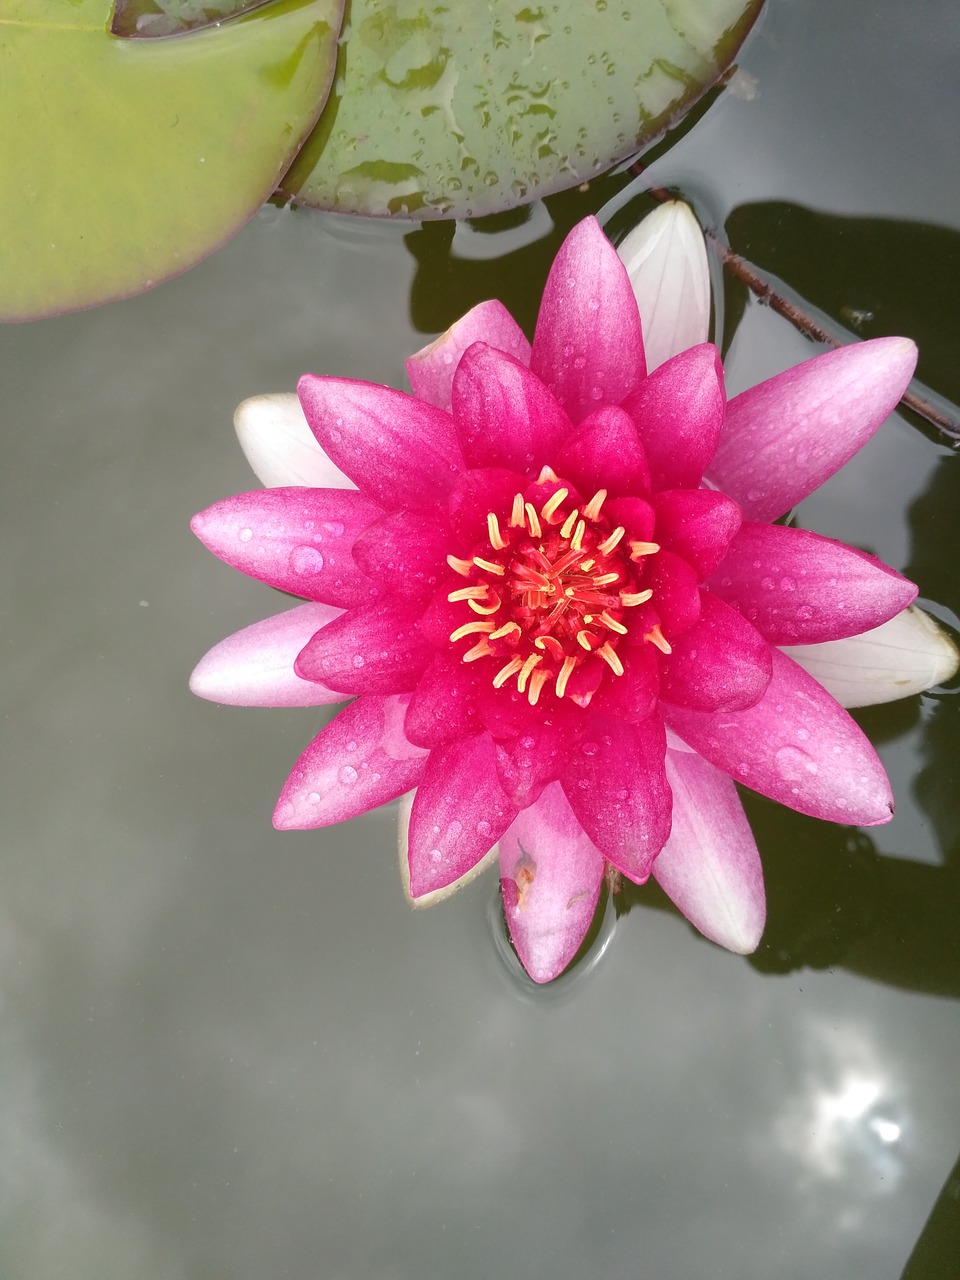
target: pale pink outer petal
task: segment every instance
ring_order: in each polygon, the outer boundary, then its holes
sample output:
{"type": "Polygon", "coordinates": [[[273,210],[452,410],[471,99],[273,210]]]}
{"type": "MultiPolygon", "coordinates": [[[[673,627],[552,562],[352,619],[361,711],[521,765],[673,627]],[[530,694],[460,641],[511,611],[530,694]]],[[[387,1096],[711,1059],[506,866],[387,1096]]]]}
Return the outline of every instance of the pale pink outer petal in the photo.
{"type": "Polygon", "coordinates": [[[765,923],[765,897],[761,862],[753,835],[732,780],[695,753],[667,750],[666,771],[673,794],[673,824],[670,836],[653,866],[653,877],[684,915],[706,937],[729,950],[743,955],[753,952],[759,943],[765,923]]]}
{"type": "Polygon", "coordinates": [[[407,359],[406,368],[412,391],[415,397],[450,412],[453,375],[464,352],[475,342],[483,342],[514,357],[525,365],[529,365],[531,348],[528,340],[505,306],[498,300],[484,301],[474,307],[435,340],[407,359]]]}
{"type": "Polygon", "coordinates": [[[812,645],[785,647],[784,651],[808,672],[844,707],[860,707],[878,704],[917,694],[948,681],[956,674],[960,660],[960,652],[945,631],[924,610],[911,606],[880,626],[849,638],[812,645]]]}
{"type": "Polygon", "coordinates": [[[619,245],[617,251],[627,270],[640,311],[648,372],[683,350],[707,341],[710,317],[710,282],[705,242],[699,226],[689,206],[680,201],[670,201],[661,205],[641,221],[619,245]]]}
{"type": "Polygon", "coordinates": [[[664,713],[671,728],[703,757],[741,783],[793,809],[817,818],[846,824],[877,825],[891,820],[894,807],[889,782],[874,749],[856,723],[813,678],[778,650],[773,649],[773,676],[765,694],[754,707],[739,712],[715,713],[694,712],[664,705],[664,713]]]}
{"type": "Polygon", "coordinates": [[[410,743],[402,732],[408,696],[364,696],[347,706],[317,735],[298,760],[281,791],[272,822],[278,830],[311,829],[350,819],[398,797],[419,782],[429,752],[410,743]]]}
{"type": "Polygon", "coordinates": [[[464,467],[450,414],[394,389],[367,382],[307,374],[299,379],[298,392],[309,425],[326,452],[336,461],[364,493],[388,509],[433,507],[447,494],[464,467]]]}
{"type": "Polygon", "coordinates": [[[342,701],[349,695],[334,691],[319,683],[302,679],[295,674],[294,663],[299,653],[316,632],[341,615],[342,610],[322,603],[308,603],[255,623],[219,642],[198,663],[190,678],[190,688],[197,696],[226,705],[284,707],[325,705],[342,701]]]}
{"type": "Polygon", "coordinates": [[[602,403],[617,404],[643,380],[645,368],[639,313],[626,270],[595,218],[588,217],[575,226],[566,238],[550,269],[537,320],[530,367],[547,385],[576,424],[602,403]]]}
{"type": "Polygon", "coordinates": [[[578,823],[559,783],[551,783],[532,806],[521,811],[499,841],[500,872],[505,916],[513,943],[527,973],[537,983],[549,982],[563,971],[577,952],[592,922],[603,878],[604,859],[578,823]]]}
{"type": "Polygon", "coordinates": [[[401,878],[406,898],[410,905],[417,909],[430,907],[444,900],[478,877],[498,858],[498,844],[494,845],[483,857],[461,876],[439,889],[413,897],[410,890],[409,829],[410,817],[416,794],[415,790],[400,797],[398,808],[398,849],[401,878]]]}
{"type": "Polygon", "coordinates": [[[243,401],[234,412],[234,424],[240,445],[257,478],[267,487],[299,485],[320,488],[356,488],[354,484],[325,453],[309,428],[295,392],[258,395],[243,401]]]}
{"type": "Polygon", "coordinates": [[[835,473],[866,443],[897,405],[912,376],[918,355],[915,344],[908,338],[886,337],[857,343],[816,356],[731,399],[715,457],[706,471],[712,484],[739,502],[746,520],[776,520],[835,473]]]}

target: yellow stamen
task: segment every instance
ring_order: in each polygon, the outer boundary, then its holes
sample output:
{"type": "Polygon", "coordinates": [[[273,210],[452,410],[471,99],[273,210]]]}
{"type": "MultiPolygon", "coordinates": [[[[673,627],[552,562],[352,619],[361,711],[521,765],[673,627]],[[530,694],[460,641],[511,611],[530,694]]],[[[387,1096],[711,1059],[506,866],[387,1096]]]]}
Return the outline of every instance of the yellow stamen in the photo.
{"type": "Polygon", "coordinates": [[[558,697],[563,697],[565,692],[568,681],[576,666],[576,660],[572,657],[567,656],[564,660],[562,667],[556,678],[555,688],[555,692],[558,697]]]}
{"type": "Polygon", "coordinates": [[[485,635],[481,640],[463,655],[461,660],[465,663],[473,661],[493,654],[493,651],[487,642],[487,638],[485,635]]]}
{"type": "Polygon", "coordinates": [[[649,555],[654,554],[660,550],[660,544],[638,540],[632,540],[629,544],[631,551],[631,559],[637,559],[649,555]]]}
{"type": "Polygon", "coordinates": [[[544,465],[536,482],[539,485],[557,482],[559,478],[550,466],[544,465]]]}
{"type": "Polygon", "coordinates": [[[496,640],[504,638],[514,632],[521,634],[521,629],[517,623],[511,621],[491,633],[489,639],[496,640]]]}
{"type": "Polygon", "coordinates": [[[644,640],[651,642],[662,652],[666,655],[672,654],[672,647],[663,635],[659,623],[652,628],[650,632],[644,634],[644,640]]]}
{"type": "Polygon", "coordinates": [[[607,491],[604,488],[595,493],[586,506],[583,513],[586,517],[592,520],[596,520],[599,515],[602,505],[607,495],[607,491]]]}
{"type": "Polygon", "coordinates": [[[528,700],[531,706],[537,705],[543,686],[550,678],[550,673],[543,671],[535,671],[530,679],[528,694],[528,700]]]}
{"type": "Polygon", "coordinates": [[[576,524],[579,513],[576,507],[567,517],[562,526],[560,532],[562,537],[569,538],[576,524]]]}
{"type": "Polygon", "coordinates": [[[598,656],[600,656],[617,676],[623,675],[624,671],[623,665],[618,655],[612,648],[607,641],[597,650],[598,656]]]}
{"type": "Polygon", "coordinates": [[[451,642],[455,642],[471,634],[490,633],[494,631],[495,623],[487,621],[472,621],[463,625],[450,634],[449,638],[451,642]]]}
{"type": "Polygon", "coordinates": [[[648,589],[637,593],[620,592],[620,603],[625,607],[634,607],[642,604],[651,599],[653,594],[652,590],[648,589]]]}
{"type": "Polygon", "coordinates": [[[483,616],[489,616],[496,613],[501,608],[501,600],[498,594],[494,592],[490,601],[483,603],[476,599],[468,599],[467,603],[469,607],[473,612],[483,616]]]}
{"type": "Polygon", "coordinates": [[[587,572],[595,566],[595,560],[591,559],[586,560],[582,561],[579,567],[583,572],[587,572]]]}
{"type": "Polygon", "coordinates": [[[579,630],[576,635],[577,643],[588,652],[593,651],[590,641],[595,638],[588,632],[584,630],[579,630]]]}
{"type": "Polygon", "coordinates": [[[571,548],[578,551],[582,549],[582,541],[585,531],[585,524],[583,520],[579,520],[570,541],[571,548]]]}
{"type": "Polygon", "coordinates": [[[553,517],[558,508],[569,495],[569,491],[565,488],[560,488],[541,506],[541,517],[549,523],[554,523],[553,517]]]}
{"type": "Polygon", "coordinates": [[[500,670],[493,679],[492,683],[494,687],[499,688],[517,672],[523,665],[523,660],[515,656],[508,661],[500,670]]]}
{"type": "Polygon", "coordinates": [[[499,576],[505,576],[506,569],[503,566],[479,557],[474,557],[472,564],[488,572],[493,573],[499,576]]]}
{"type": "Polygon", "coordinates": [[[618,572],[610,572],[610,573],[599,575],[592,579],[591,585],[596,586],[606,585],[618,580],[619,576],[618,572]]]}
{"type": "Polygon", "coordinates": [[[510,522],[510,527],[522,527],[524,523],[524,499],[522,494],[518,493],[514,496],[512,507],[510,522]]]}
{"type": "Polygon", "coordinates": [[[530,654],[523,664],[517,677],[517,688],[520,693],[525,692],[527,681],[535,666],[543,660],[539,654],[530,654]]]}
{"type": "Polygon", "coordinates": [[[482,583],[456,590],[448,594],[447,598],[449,602],[455,602],[474,599],[482,599],[486,597],[489,591],[488,584],[482,583]]]}
{"type": "Polygon", "coordinates": [[[452,555],[448,555],[446,559],[448,564],[454,571],[462,576],[468,577],[473,567],[473,561],[461,559],[452,555]]]}
{"type": "Polygon", "coordinates": [[[628,633],[628,628],[623,625],[618,621],[611,617],[606,610],[600,614],[600,622],[610,629],[620,634],[624,635],[628,633]]]}
{"type": "Polygon", "coordinates": [[[625,534],[625,528],[622,526],[618,526],[612,532],[603,542],[598,545],[597,550],[604,555],[608,554],[618,544],[625,534]]]}
{"type": "Polygon", "coordinates": [[[528,528],[532,537],[540,537],[542,534],[542,529],[535,509],[531,503],[527,502],[525,508],[528,528]]]}
{"type": "Polygon", "coordinates": [[[491,512],[487,514],[487,520],[488,538],[492,547],[496,550],[504,550],[509,544],[503,537],[500,530],[498,520],[495,513],[491,512]]]}

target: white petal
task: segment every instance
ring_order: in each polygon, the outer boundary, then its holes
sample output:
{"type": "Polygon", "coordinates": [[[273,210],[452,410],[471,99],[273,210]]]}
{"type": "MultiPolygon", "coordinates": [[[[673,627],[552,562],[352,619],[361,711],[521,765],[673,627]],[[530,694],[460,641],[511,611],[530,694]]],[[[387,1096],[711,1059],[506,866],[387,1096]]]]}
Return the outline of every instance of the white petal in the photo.
{"type": "Polygon", "coordinates": [[[265,487],[302,486],[322,488],[352,488],[356,487],[328,457],[313,435],[303,414],[297,395],[292,392],[268,394],[252,397],[242,402],[235,411],[234,424],[241,447],[258,479],[265,487]]]}
{"type": "Polygon", "coordinates": [[[950,679],[960,666],[960,654],[950,638],[934,619],[917,607],[910,606],[884,624],[857,636],[813,645],[785,647],[784,651],[802,666],[844,707],[860,707],[891,701],[925,691],[950,679]]]}
{"type": "Polygon", "coordinates": [[[400,797],[398,819],[398,849],[400,870],[404,890],[408,903],[417,909],[432,906],[444,900],[474,879],[499,858],[499,843],[495,844],[485,856],[460,878],[442,888],[415,898],[410,894],[410,880],[408,854],[408,834],[411,810],[416,793],[416,788],[400,797]]]}
{"type": "Polygon", "coordinates": [[[640,310],[648,373],[678,353],[707,340],[710,315],[710,285],[705,243],[699,226],[689,206],[679,201],[671,201],[661,205],[632,230],[618,247],[618,252],[627,269],[640,310]]]}

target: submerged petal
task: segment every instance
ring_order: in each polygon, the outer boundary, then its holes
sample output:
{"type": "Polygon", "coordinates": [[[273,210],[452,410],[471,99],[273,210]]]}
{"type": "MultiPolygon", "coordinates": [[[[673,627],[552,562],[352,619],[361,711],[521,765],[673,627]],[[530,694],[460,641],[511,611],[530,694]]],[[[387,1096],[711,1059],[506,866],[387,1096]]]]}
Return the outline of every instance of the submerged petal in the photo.
{"type": "Polygon", "coordinates": [[[252,397],[242,402],[234,412],[234,424],[240,445],[257,478],[267,487],[301,485],[322,488],[355,488],[354,484],[324,452],[309,427],[295,392],[269,394],[252,397]]]}
{"type": "Polygon", "coordinates": [[[623,240],[617,250],[626,267],[640,311],[648,371],[652,372],[669,358],[707,340],[710,315],[710,281],[704,237],[690,207],[681,201],[667,201],[649,214],[623,240]]]}
{"type": "Polygon", "coordinates": [[[625,268],[595,218],[589,217],[577,224],[565,239],[550,269],[538,315],[530,366],[559,400],[575,424],[602,403],[618,404],[639,384],[645,373],[642,337],[638,309],[625,268]]]}
{"type": "Polygon", "coordinates": [[[917,357],[916,345],[905,337],[884,337],[857,343],[819,355],[764,382],[731,400],[715,457],[708,468],[709,479],[740,504],[746,519],[776,520],[836,472],[865,444],[896,406],[912,377],[917,357]]]}
{"type": "Polygon", "coordinates": [[[894,807],[889,782],[873,747],[855,722],[814,679],[778,650],[773,650],[773,675],[766,692],[756,705],[744,711],[713,713],[664,708],[670,727],[703,757],[745,785],[789,807],[818,818],[846,824],[875,825],[890,821],[894,807]]]}
{"type": "Polygon", "coordinates": [[[406,368],[412,391],[417,398],[449,412],[452,405],[452,387],[453,377],[462,356],[473,343],[482,342],[515,358],[525,365],[529,365],[531,348],[528,340],[505,306],[497,300],[489,300],[475,306],[435,340],[407,360],[406,368]]]}
{"type": "Polygon", "coordinates": [[[765,923],[765,897],[761,864],[756,844],[732,780],[694,752],[667,751],[666,772],[673,795],[673,824],[670,837],[653,865],[653,877],[685,916],[705,936],[729,950],[743,955],[753,952],[759,943],[765,923]]]}
{"type": "Polygon", "coordinates": [[[573,959],[593,919],[603,878],[604,857],[581,828],[558,782],[549,785],[535,803],[522,811],[500,839],[499,854],[504,911],[513,944],[528,974],[538,983],[548,982],[559,975],[573,959]]]}
{"type": "Polygon", "coordinates": [[[345,708],[317,735],[298,760],[284,786],[274,813],[274,826],[280,830],[317,828],[352,818],[388,802],[418,784],[429,752],[408,742],[403,732],[407,696],[369,696],[360,698],[345,708]]]}
{"type": "Polygon", "coordinates": [[[343,701],[347,695],[314,681],[301,678],[293,669],[297,655],[314,635],[341,614],[341,610],[322,603],[308,603],[257,622],[219,642],[198,663],[190,678],[190,689],[197,696],[226,705],[285,707],[324,705],[343,701]]]}
{"type": "Polygon", "coordinates": [[[885,623],[859,635],[819,644],[787,647],[784,651],[808,672],[844,707],[860,707],[888,702],[922,692],[952,679],[960,663],[960,654],[948,634],[924,610],[911,606],[885,623]]]}

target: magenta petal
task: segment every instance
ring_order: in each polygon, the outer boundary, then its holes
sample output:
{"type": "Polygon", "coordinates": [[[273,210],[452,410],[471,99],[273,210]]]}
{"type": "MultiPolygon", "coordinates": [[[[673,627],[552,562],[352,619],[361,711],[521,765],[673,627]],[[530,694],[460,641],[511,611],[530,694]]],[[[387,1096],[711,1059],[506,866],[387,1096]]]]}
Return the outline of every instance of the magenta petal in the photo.
{"type": "Polygon", "coordinates": [[[706,937],[737,954],[750,954],[758,946],[765,924],[765,897],[761,862],[755,841],[732,780],[694,753],[667,751],[666,771],[673,795],[673,825],[670,836],[652,868],[655,880],[692,924],[706,937]]]}
{"type": "Polygon", "coordinates": [[[525,365],[529,365],[531,348],[529,342],[516,322],[500,301],[492,300],[480,303],[455,322],[447,331],[407,360],[406,368],[412,391],[417,398],[449,412],[452,405],[452,388],[453,376],[464,352],[476,342],[482,342],[515,358],[525,365]]]}
{"type": "Polygon", "coordinates": [[[449,496],[447,508],[462,551],[472,551],[479,541],[489,547],[487,515],[492,512],[505,516],[510,512],[514,495],[518,492],[523,492],[527,483],[526,478],[514,471],[501,468],[469,470],[458,480],[449,496]]]}
{"type": "Polygon", "coordinates": [[[682,556],[696,571],[701,578],[713,572],[724,556],[741,523],[739,507],[726,495],[707,489],[670,489],[654,494],[650,499],[656,513],[656,541],[662,546],[682,556]]]}
{"type": "Polygon", "coordinates": [[[417,603],[395,598],[384,598],[372,604],[348,611],[311,639],[298,656],[294,669],[305,679],[315,679],[347,694],[380,694],[405,692],[414,689],[434,653],[422,636],[419,624],[422,608],[417,603]]]}
{"type": "Polygon", "coordinates": [[[643,585],[653,591],[652,605],[659,616],[664,633],[671,642],[695,624],[701,614],[701,595],[697,575],[686,560],[665,549],[650,557],[648,571],[643,585]]]}
{"type": "Polygon", "coordinates": [[[895,408],[912,376],[917,356],[915,344],[907,338],[886,337],[849,345],[816,357],[790,369],[735,397],[728,405],[726,422],[709,473],[711,481],[741,504],[745,518],[774,521],[830,477],[860,449],[895,408]]]}
{"type": "Polygon", "coordinates": [[[378,583],[386,591],[413,600],[428,600],[435,590],[439,579],[450,575],[446,558],[451,542],[451,533],[446,520],[425,512],[400,511],[389,514],[368,527],[353,546],[353,557],[363,572],[378,583]]]}
{"type": "Polygon", "coordinates": [[[711,344],[704,343],[683,352],[662,364],[625,400],[622,406],[631,416],[646,454],[655,488],[696,488],[716,450],[724,420],[725,400],[722,364],[717,349],[711,344]]]}
{"type": "Polygon", "coordinates": [[[298,393],[309,425],[324,450],[366,495],[388,508],[414,508],[435,506],[439,496],[447,494],[464,467],[450,414],[396,390],[367,382],[306,374],[298,382],[298,393]]]}
{"type": "Polygon", "coordinates": [[[581,828],[558,782],[547,787],[536,803],[521,812],[500,839],[499,854],[504,910],[512,942],[529,976],[538,983],[550,982],[564,970],[577,952],[592,922],[603,878],[604,858],[581,828]]]}
{"type": "Polygon", "coordinates": [[[791,808],[814,817],[846,824],[877,825],[890,820],[894,807],[889,782],[874,749],[854,721],[814,679],[778,650],[772,650],[773,677],[760,703],[744,711],[712,714],[664,707],[670,727],[707,760],[747,786],[791,808]]]}
{"type": "Polygon", "coordinates": [[[320,683],[304,679],[295,673],[294,662],[305,644],[326,625],[341,615],[341,610],[325,604],[309,603],[257,622],[219,642],[198,663],[190,678],[190,688],[196,696],[227,705],[284,707],[324,705],[341,701],[347,696],[320,683]]]}
{"type": "Polygon", "coordinates": [[[607,859],[630,879],[641,884],[649,877],[652,864],[669,835],[671,820],[671,796],[664,769],[665,731],[660,715],[653,715],[639,725],[626,725],[594,711],[578,753],[561,780],[566,797],[585,832],[607,859]]]}
{"type": "Polygon", "coordinates": [[[538,315],[530,366],[554,394],[576,424],[602,403],[618,404],[642,381],[645,369],[639,313],[627,272],[595,218],[588,217],[575,226],[560,248],[549,273],[538,315]]]}
{"type": "Polygon", "coordinates": [[[432,749],[458,738],[475,735],[482,729],[476,710],[476,675],[471,665],[462,663],[454,653],[437,653],[420,680],[407,709],[405,731],[411,741],[432,749]]]}
{"type": "Polygon", "coordinates": [[[556,457],[554,467],[561,477],[574,483],[588,497],[603,487],[613,497],[646,493],[650,486],[650,475],[645,455],[631,418],[624,411],[613,405],[606,405],[589,414],[566,441],[556,457]]]}
{"type": "Polygon", "coordinates": [[[660,696],[675,705],[698,711],[714,712],[739,710],[755,706],[771,681],[772,655],[770,646],[757,630],[733,608],[705,591],[701,600],[701,615],[697,623],[673,642],[673,652],[660,660],[660,696]]]}
{"type": "Polygon", "coordinates": [[[517,808],[505,797],[497,778],[492,737],[485,733],[474,737],[460,740],[432,752],[417,791],[410,817],[408,844],[411,897],[415,899],[443,888],[464,876],[491,848],[516,816],[517,808]]]}
{"type": "Polygon", "coordinates": [[[428,753],[408,742],[403,732],[407,698],[370,696],[359,698],[341,711],[316,737],[299,758],[283,788],[272,820],[278,830],[310,829],[344,821],[384,804],[416,786],[424,769],[428,753]]]}
{"type": "Polygon", "coordinates": [[[623,675],[617,678],[605,680],[593,699],[591,707],[595,710],[630,723],[638,723],[648,717],[656,708],[659,695],[659,654],[652,644],[644,643],[638,646],[621,649],[620,655],[625,667],[623,675]]]}
{"type": "Polygon", "coordinates": [[[506,795],[520,808],[530,805],[538,798],[545,786],[561,776],[578,744],[578,736],[568,731],[569,723],[567,717],[549,720],[532,718],[519,735],[496,742],[496,758],[499,779],[506,795]]]}
{"type": "Polygon", "coordinates": [[[351,549],[357,536],[383,513],[380,508],[356,491],[343,489],[324,490],[297,487],[258,490],[221,501],[194,516],[190,528],[211,552],[233,567],[280,590],[347,609],[372,597],[376,587],[356,564],[351,549]]]}
{"type": "Polygon", "coordinates": [[[800,529],[750,522],[744,524],[731,544],[729,552],[708,585],[710,589],[749,618],[771,644],[812,644],[856,635],[880,625],[909,605],[917,595],[916,586],[874,557],[835,541],[800,529]]]}
{"type": "Polygon", "coordinates": [[[554,457],[562,441],[573,427],[563,410],[538,377],[518,360],[482,343],[475,343],[462,357],[453,379],[453,416],[462,453],[470,468],[506,468],[533,476],[554,457]]]}

